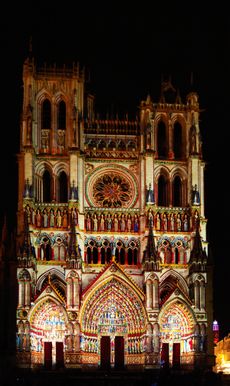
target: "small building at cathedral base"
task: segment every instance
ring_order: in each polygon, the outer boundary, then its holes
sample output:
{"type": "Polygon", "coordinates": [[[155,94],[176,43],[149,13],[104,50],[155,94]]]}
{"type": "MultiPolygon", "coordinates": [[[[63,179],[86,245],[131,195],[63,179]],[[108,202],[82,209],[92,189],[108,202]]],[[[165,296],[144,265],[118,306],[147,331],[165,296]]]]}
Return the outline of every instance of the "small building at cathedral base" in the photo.
{"type": "Polygon", "coordinates": [[[217,342],[214,351],[216,358],[216,365],[215,363],[214,371],[223,373],[224,374],[230,375],[230,334],[229,334],[221,340],[217,342]]]}

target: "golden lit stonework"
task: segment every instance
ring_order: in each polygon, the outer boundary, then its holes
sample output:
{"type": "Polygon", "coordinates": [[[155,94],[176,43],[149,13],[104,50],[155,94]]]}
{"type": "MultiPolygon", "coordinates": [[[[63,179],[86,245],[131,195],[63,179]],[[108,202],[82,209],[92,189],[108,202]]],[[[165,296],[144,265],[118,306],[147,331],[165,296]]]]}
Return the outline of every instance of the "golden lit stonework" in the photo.
{"type": "Polygon", "coordinates": [[[65,368],[138,369],[168,367],[190,369],[208,363],[212,366],[214,357],[211,343],[210,318],[212,314],[212,285],[206,265],[208,261],[208,244],[206,240],[206,223],[204,203],[204,163],[202,158],[199,127],[200,113],[197,94],[191,91],[182,103],[178,95],[168,102],[164,90],[175,92],[170,82],[162,88],[159,99],[153,103],[150,97],[140,103],[135,120],[130,120],[128,115],[122,118],[96,118],[94,98],[85,91],[85,76],[78,66],[39,69],[29,57],[23,67],[23,109],[20,123],[21,133],[20,153],[18,157],[19,172],[17,242],[19,248],[17,263],[18,290],[16,315],[17,319],[16,344],[18,366],[28,368],[65,368]]]}

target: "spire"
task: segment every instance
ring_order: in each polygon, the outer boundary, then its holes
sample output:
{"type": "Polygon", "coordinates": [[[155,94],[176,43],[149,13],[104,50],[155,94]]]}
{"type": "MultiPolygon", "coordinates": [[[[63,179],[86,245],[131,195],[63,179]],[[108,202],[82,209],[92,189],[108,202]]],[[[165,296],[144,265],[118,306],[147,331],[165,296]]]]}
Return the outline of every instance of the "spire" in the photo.
{"type": "Polygon", "coordinates": [[[35,250],[31,242],[29,226],[28,220],[26,212],[24,214],[24,239],[22,247],[20,248],[20,252],[18,257],[19,265],[25,267],[30,268],[28,267],[33,267],[36,259],[35,250]]]}
{"type": "Polygon", "coordinates": [[[143,258],[144,269],[147,271],[155,270],[158,271],[159,269],[159,257],[157,251],[155,247],[154,237],[153,228],[153,221],[151,217],[149,220],[149,231],[146,248],[144,252],[144,260],[143,258]]]}
{"type": "Polygon", "coordinates": [[[68,252],[68,255],[67,268],[75,268],[79,269],[81,266],[81,256],[79,248],[77,241],[77,237],[75,229],[75,225],[73,220],[72,218],[70,237],[68,252]]]}
{"type": "Polygon", "coordinates": [[[161,84],[161,90],[160,99],[160,103],[175,103],[176,99],[176,89],[173,87],[171,79],[171,76],[169,76],[167,80],[162,79],[161,84]]]}

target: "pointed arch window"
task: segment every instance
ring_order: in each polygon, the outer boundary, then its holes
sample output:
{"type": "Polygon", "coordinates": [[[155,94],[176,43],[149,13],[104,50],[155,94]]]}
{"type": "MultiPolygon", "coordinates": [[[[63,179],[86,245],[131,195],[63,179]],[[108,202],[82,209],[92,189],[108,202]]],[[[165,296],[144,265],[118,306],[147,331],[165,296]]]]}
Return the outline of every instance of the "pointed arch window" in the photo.
{"type": "Polygon", "coordinates": [[[123,248],[121,248],[120,253],[120,264],[124,265],[125,263],[125,249],[123,248]]]}
{"type": "Polygon", "coordinates": [[[179,253],[178,248],[175,248],[175,264],[179,264],[179,253]]]}
{"type": "Polygon", "coordinates": [[[98,145],[99,150],[100,149],[102,149],[106,148],[106,142],[102,140],[101,140],[98,145]]]}
{"type": "Polygon", "coordinates": [[[163,175],[161,175],[158,180],[158,206],[168,206],[168,183],[166,177],[163,175]]]}
{"type": "Polygon", "coordinates": [[[66,103],[64,101],[60,101],[58,105],[57,116],[58,131],[59,130],[65,130],[66,128],[66,103]]]}
{"type": "Polygon", "coordinates": [[[183,149],[182,132],[182,128],[180,123],[178,122],[177,121],[174,125],[173,136],[173,146],[174,158],[177,159],[182,159],[183,157],[183,149]]]}
{"type": "Polygon", "coordinates": [[[101,264],[105,264],[106,258],[106,253],[105,248],[101,248],[101,264]]]}
{"type": "Polygon", "coordinates": [[[68,200],[68,184],[66,172],[62,171],[59,176],[58,179],[58,199],[60,203],[66,203],[68,200]]]}
{"type": "Polygon", "coordinates": [[[48,238],[44,237],[43,240],[43,244],[41,246],[41,256],[42,260],[48,261],[52,260],[52,249],[50,244],[50,240],[48,238]]]}
{"type": "Polygon", "coordinates": [[[94,247],[93,250],[93,264],[98,264],[98,251],[97,247],[94,247]]]}
{"type": "Polygon", "coordinates": [[[87,249],[87,263],[90,264],[91,264],[91,249],[89,246],[87,249]]]}
{"type": "Polygon", "coordinates": [[[176,176],[173,181],[173,206],[176,207],[181,207],[182,205],[182,185],[181,178],[178,176],[176,176]]]}
{"type": "Polygon", "coordinates": [[[110,263],[112,257],[112,253],[111,248],[107,248],[107,255],[106,262],[109,263],[110,263]]]}
{"type": "Polygon", "coordinates": [[[50,174],[48,170],[45,170],[43,174],[42,181],[43,179],[43,202],[50,203],[52,199],[51,194],[51,185],[52,187],[51,180],[52,182],[50,174]]]}
{"type": "Polygon", "coordinates": [[[57,238],[56,242],[53,248],[54,260],[58,260],[59,261],[61,260],[65,260],[66,253],[66,249],[65,246],[60,238],[57,238]]]}
{"type": "Polygon", "coordinates": [[[137,265],[138,261],[138,251],[139,250],[135,249],[134,249],[133,253],[134,251],[133,255],[134,261],[134,265],[137,265]]]}
{"type": "Polygon", "coordinates": [[[125,250],[122,246],[122,248],[116,248],[115,252],[115,256],[116,262],[118,262],[123,265],[125,264],[125,250]]]}
{"type": "Polygon", "coordinates": [[[51,127],[51,104],[49,100],[47,99],[45,99],[42,104],[41,115],[41,128],[44,129],[50,129],[51,127]]]}
{"type": "Polygon", "coordinates": [[[166,127],[163,121],[160,121],[157,127],[157,146],[158,158],[164,159],[167,158],[168,152],[168,144],[166,132],[166,127]]]}

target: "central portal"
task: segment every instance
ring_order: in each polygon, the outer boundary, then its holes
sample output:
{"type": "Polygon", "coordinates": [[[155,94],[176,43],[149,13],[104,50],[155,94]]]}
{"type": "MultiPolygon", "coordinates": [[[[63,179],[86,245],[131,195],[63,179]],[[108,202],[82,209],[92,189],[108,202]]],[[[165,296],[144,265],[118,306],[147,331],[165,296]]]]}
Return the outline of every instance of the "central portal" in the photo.
{"type": "Polygon", "coordinates": [[[124,337],[122,336],[117,336],[113,339],[109,336],[102,336],[101,339],[100,363],[102,369],[108,369],[111,367],[115,367],[116,369],[120,369],[124,367],[124,337]]]}

